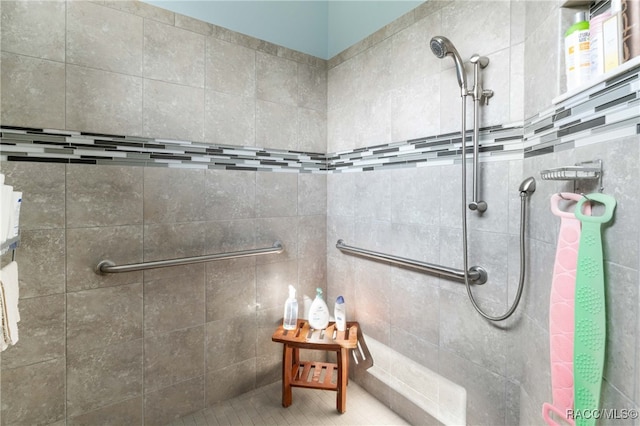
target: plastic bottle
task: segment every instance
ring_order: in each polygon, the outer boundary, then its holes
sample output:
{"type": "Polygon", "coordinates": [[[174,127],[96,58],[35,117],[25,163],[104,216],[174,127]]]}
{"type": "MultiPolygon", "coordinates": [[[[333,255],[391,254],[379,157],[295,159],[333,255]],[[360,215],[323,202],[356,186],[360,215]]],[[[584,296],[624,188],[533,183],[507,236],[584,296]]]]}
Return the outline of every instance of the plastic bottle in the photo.
{"type": "Polygon", "coordinates": [[[334,308],[334,312],[335,324],[338,331],[346,331],[346,313],[344,300],[343,296],[338,296],[335,303],[334,308]]]}
{"type": "Polygon", "coordinates": [[[588,82],[590,78],[591,59],[589,38],[590,34],[589,23],[586,19],[586,12],[579,12],[575,14],[574,22],[565,33],[565,58],[567,85],[567,89],[570,91],[588,82]]]}
{"type": "Polygon", "coordinates": [[[10,226],[8,238],[13,238],[18,237],[19,233],[19,218],[22,199],[22,192],[12,191],[12,209],[10,221],[10,226]]]}
{"type": "Polygon", "coordinates": [[[329,312],[328,308],[326,304],[322,298],[322,289],[317,287],[316,292],[316,296],[314,300],[311,305],[309,316],[309,325],[314,329],[319,330],[324,329],[328,326],[329,320],[329,312]]]}
{"type": "Polygon", "coordinates": [[[303,313],[303,317],[301,317],[305,320],[309,320],[309,314],[312,302],[311,298],[305,294],[304,296],[303,294],[303,307],[304,305],[303,313]]]}
{"type": "Polygon", "coordinates": [[[293,330],[297,328],[298,305],[296,297],[296,291],[293,286],[289,285],[289,296],[285,303],[284,309],[283,326],[284,330],[293,330]]]}

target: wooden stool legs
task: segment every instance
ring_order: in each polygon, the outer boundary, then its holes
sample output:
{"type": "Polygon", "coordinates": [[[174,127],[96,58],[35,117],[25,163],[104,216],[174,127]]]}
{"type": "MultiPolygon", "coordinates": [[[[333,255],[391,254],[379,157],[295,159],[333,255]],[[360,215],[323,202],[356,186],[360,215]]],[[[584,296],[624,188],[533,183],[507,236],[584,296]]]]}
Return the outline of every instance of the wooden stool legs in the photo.
{"type": "Polygon", "coordinates": [[[280,325],[273,335],[271,341],[283,343],[282,388],[282,407],[289,407],[292,403],[292,387],[299,387],[332,391],[337,391],[336,406],[338,412],[342,413],[346,412],[346,393],[348,381],[349,351],[357,347],[358,343],[358,322],[347,322],[347,329],[343,331],[338,331],[332,322],[325,330],[315,330],[311,328],[306,320],[298,320],[296,330],[286,330],[280,325]],[[327,362],[305,361],[300,360],[299,349],[319,350],[337,353],[337,362],[327,362]],[[333,381],[336,374],[338,380],[333,381]]]}
{"type": "Polygon", "coordinates": [[[343,347],[337,354],[338,371],[337,386],[337,409],[340,413],[344,413],[346,410],[346,387],[348,383],[348,356],[349,350],[343,347]]]}
{"type": "Polygon", "coordinates": [[[292,390],[291,386],[292,378],[293,354],[293,348],[285,344],[283,347],[283,363],[282,386],[282,403],[283,407],[289,407],[292,403],[292,390]]]}
{"type": "MultiPolygon", "coordinates": [[[[299,356],[299,348],[284,344],[283,347],[283,362],[282,385],[282,403],[283,407],[289,407],[292,403],[292,383],[297,379],[293,376],[298,374],[299,356]]],[[[335,390],[337,391],[336,406],[338,412],[343,413],[346,411],[346,396],[348,380],[348,360],[349,348],[341,348],[337,353],[337,381],[335,390]]]]}

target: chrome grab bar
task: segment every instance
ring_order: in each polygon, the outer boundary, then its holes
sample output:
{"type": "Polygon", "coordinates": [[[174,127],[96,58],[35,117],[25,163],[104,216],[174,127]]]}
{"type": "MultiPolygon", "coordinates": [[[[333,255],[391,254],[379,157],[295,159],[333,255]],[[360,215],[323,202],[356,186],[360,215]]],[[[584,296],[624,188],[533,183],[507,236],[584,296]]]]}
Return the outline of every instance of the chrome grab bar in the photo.
{"type": "Polygon", "coordinates": [[[226,253],[222,253],[175,259],[154,261],[140,263],[121,265],[116,265],[113,261],[107,260],[103,260],[96,265],[95,272],[98,274],[117,273],[130,272],[158,268],[191,264],[205,262],[255,256],[269,254],[278,254],[284,251],[284,248],[280,241],[275,241],[272,247],[246,250],[226,253]]]}
{"type": "MultiPolygon", "coordinates": [[[[391,263],[409,267],[415,269],[460,280],[464,280],[464,271],[460,269],[452,268],[391,255],[364,249],[346,245],[342,239],[337,241],[336,248],[344,252],[356,254],[368,258],[386,261],[391,263]]],[[[479,266],[471,266],[467,274],[470,282],[476,284],[484,284],[487,280],[487,273],[485,269],[479,266]]]]}

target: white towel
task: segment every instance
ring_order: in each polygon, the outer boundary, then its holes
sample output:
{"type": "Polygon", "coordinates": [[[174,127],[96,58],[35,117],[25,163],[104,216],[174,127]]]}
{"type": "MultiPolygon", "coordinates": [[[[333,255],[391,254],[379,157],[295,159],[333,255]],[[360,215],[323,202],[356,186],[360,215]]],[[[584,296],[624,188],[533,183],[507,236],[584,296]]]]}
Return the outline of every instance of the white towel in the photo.
{"type": "MultiPolygon", "coordinates": [[[[19,296],[18,273],[18,268],[17,263],[13,261],[0,270],[0,282],[2,302],[2,331],[3,339],[6,344],[11,344],[15,345],[18,341],[18,331],[17,324],[20,320],[18,305],[19,296]]],[[[5,345],[0,345],[3,349],[5,345]]]]}

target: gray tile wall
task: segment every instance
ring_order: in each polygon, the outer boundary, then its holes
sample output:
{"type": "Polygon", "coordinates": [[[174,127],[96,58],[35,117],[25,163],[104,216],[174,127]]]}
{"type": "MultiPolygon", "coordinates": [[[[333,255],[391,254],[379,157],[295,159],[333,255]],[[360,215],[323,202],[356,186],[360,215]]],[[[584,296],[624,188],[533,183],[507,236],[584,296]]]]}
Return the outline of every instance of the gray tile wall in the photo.
{"type": "MultiPolygon", "coordinates": [[[[549,211],[549,197],[558,190],[573,191],[572,184],[540,180],[539,170],[597,158],[605,161],[605,191],[619,199],[615,223],[604,231],[608,318],[608,344],[601,408],[638,409],[638,315],[640,307],[637,288],[639,259],[635,186],[638,178],[638,135],[520,160],[481,163],[482,197],[489,202],[489,210],[480,218],[470,213],[470,262],[489,268],[489,284],[473,290],[481,306],[494,314],[505,312],[516,292],[519,271],[518,256],[519,199],[517,189],[524,176],[536,176],[539,186],[529,205],[528,262],[524,295],[515,316],[502,324],[488,324],[471,308],[464,285],[343,254],[333,246],[340,237],[351,245],[440,264],[461,268],[460,181],[459,165],[328,175],[327,251],[329,299],[343,293],[353,300],[348,313],[358,318],[365,333],[466,388],[468,401],[467,418],[468,424],[542,424],[541,403],[551,401],[548,332],[549,295],[559,222],[549,211]]],[[[484,86],[497,92],[482,113],[482,126],[517,122],[550,108],[552,99],[564,91],[563,64],[558,41],[565,26],[567,10],[559,9],[557,1],[465,2],[431,1],[330,61],[328,91],[328,151],[333,152],[459,129],[459,95],[451,60],[437,60],[426,47],[431,36],[439,34],[449,37],[465,59],[475,52],[490,56],[484,86]],[[423,81],[438,88],[430,90],[423,81]],[[400,104],[402,112],[393,109],[400,104]]],[[[393,407],[396,402],[371,379],[362,385],[393,407]]],[[[593,185],[580,190],[593,191],[593,185]]]]}
{"type": "MultiPolygon", "coordinates": [[[[338,237],[350,244],[460,268],[459,166],[453,165],[319,176],[209,170],[185,170],[8,162],[1,165],[8,181],[27,193],[22,211],[21,288],[21,342],[1,355],[2,424],[99,424],[157,424],[280,378],[280,348],[269,340],[280,315],[287,283],[296,283],[300,294],[311,294],[316,286],[327,286],[329,300],[342,293],[348,301],[348,315],[359,320],[368,335],[467,388],[469,424],[541,424],[540,405],[550,399],[547,323],[550,281],[558,223],[547,208],[551,193],[572,189],[569,184],[538,180],[538,190],[530,202],[528,276],[521,306],[513,320],[498,326],[484,322],[472,309],[461,284],[348,256],[333,248],[338,237]],[[271,245],[278,238],[288,250],[280,255],[101,277],[92,273],[93,264],[105,257],[125,263],[271,245]]],[[[427,48],[431,35],[448,35],[465,58],[476,52],[490,57],[484,85],[497,93],[482,115],[482,126],[520,122],[546,108],[564,86],[557,40],[568,15],[555,1],[465,2],[431,0],[329,61],[328,72],[323,61],[138,2],[2,2],[2,123],[8,125],[100,132],[318,152],[333,152],[459,130],[457,85],[450,60],[437,60],[427,48]],[[97,20],[111,23],[87,36],[97,20]]],[[[638,136],[520,160],[482,163],[483,195],[491,207],[482,218],[470,217],[470,261],[490,268],[490,284],[474,290],[482,307],[497,313],[506,309],[516,290],[519,200],[516,189],[522,178],[548,168],[597,157],[605,160],[605,190],[620,201],[614,225],[604,230],[610,323],[602,407],[637,408],[640,403],[638,253],[635,184],[638,178],[638,136]]],[[[404,402],[377,386],[369,390],[399,410],[404,402]]]]}
{"type": "MultiPolygon", "coordinates": [[[[279,320],[288,283],[298,287],[299,294],[312,294],[316,286],[326,287],[326,177],[322,175],[67,164],[3,162],[0,167],[8,182],[24,192],[19,253],[22,318],[19,343],[1,354],[1,424],[160,424],[280,378],[281,349],[270,337],[279,320]],[[280,239],[287,251],[278,255],[98,277],[91,269],[105,257],[121,264],[269,246],[280,239]]],[[[2,124],[168,138],[246,146],[326,151],[326,62],[138,2],[16,2],[2,2],[2,124]]]]}

